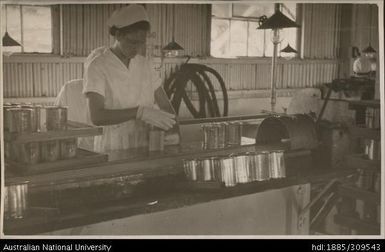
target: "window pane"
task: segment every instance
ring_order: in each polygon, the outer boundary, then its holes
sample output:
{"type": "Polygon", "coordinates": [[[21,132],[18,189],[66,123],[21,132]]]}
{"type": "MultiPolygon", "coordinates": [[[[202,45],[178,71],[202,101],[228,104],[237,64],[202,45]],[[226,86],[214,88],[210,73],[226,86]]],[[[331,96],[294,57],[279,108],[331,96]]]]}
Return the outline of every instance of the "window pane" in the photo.
{"type": "Polygon", "coordinates": [[[216,17],[230,18],[231,16],[231,4],[213,4],[212,7],[212,15],[216,17]]]}
{"type": "Polygon", "coordinates": [[[270,16],[274,13],[274,4],[256,4],[234,3],[233,6],[233,15],[239,17],[259,17],[263,15],[270,16]]]}
{"type": "Polygon", "coordinates": [[[237,21],[233,20],[231,21],[230,32],[230,56],[236,57],[237,56],[247,56],[247,21],[237,21]]]}
{"type": "Polygon", "coordinates": [[[229,51],[229,42],[230,34],[229,27],[230,22],[229,20],[225,20],[217,19],[213,18],[212,21],[211,26],[212,24],[211,31],[211,55],[215,57],[228,57],[229,51]]]}
{"type": "Polygon", "coordinates": [[[248,47],[248,56],[260,56],[258,57],[264,56],[263,52],[265,44],[264,39],[264,34],[265,30],[258,30],[257,27],[259,27],[258,23],[256,22],[249,22],[249,28],[248,47]]]}
{"type": "Polygon", "coordinates": [[[52,34],[51,11],[51,7],[47,6],[23,6],[23,19],[24,41],[24,52],[43,52],[48,53],[52,52],[52,34]]]}
{"type": "Polygon", "coordinates": [[[296,3],[283,3],[281,9],[283,14],[284,14],[290,18],[291,19],[295,21],[296,19],[296,3]]]}
{"type": "MultiPolygon", "coordinates": [[[[21,44],[21,34],[20,13],[20,9],[19,5],[7,5],[6,9],[7,13],[7,19],[6,24],[7,28],[6,29],[11,37],[15,40],[21,44]]],[[[21,47],[19,46],[13,46],[11,47],[3,47],[4,51],[15,52],[21,52],[21,47]]]]}

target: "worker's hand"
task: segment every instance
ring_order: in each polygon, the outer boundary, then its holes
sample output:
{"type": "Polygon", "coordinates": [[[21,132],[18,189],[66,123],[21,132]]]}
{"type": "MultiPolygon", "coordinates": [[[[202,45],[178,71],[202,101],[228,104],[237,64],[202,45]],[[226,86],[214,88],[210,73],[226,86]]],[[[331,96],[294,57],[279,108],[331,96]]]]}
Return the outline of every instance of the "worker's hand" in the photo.
{"type": "Polygon", "coordinates": [[[149,124],[160,128],[164,130],[168,130],[173,127],[176,122],[175,119],[175,115],[162,111],[158,109],[154,109],[149,107],[139,106],[137,114],[137,119],[139,119],[149,124]]]}

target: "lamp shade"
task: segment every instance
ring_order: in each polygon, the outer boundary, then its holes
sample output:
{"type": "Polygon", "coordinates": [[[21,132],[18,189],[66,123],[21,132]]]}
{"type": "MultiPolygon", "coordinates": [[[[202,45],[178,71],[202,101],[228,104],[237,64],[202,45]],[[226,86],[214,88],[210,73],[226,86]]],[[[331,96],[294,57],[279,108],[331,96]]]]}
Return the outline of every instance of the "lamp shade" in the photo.
{"type": "Polygon", "coordinates": [[[289,53],[298,53],[295,49],[290,46],[290,44],[288,44],[285,48],[280,51],[280,52],[289,53]]]}
{"type": "Polygon", "coordinates": [[[301,27],[298,24],[283,14],[281,11],[277,10],[273,15],[262,23],[257,29],[277,29],[295,27],[301,27]]]}
{"type": "Polygon", "coordinates": [[[365,48],[362,52],[365,53],[376,53],[376,51],[369,43],[369,46],[365,48]]]}
{"type": "Polygon", "coordinates": [[[184,48],[180,46],[177,42],[174,41],[174,39],[162,49],[165,51],[171,51],[184,50],[184,48]]]}
{"type": "Polygon", "coordinates": [[[10,36],[7,31],[6,33],[5,31],[5,33],[2,39],[2,45],[5,46],[21,46],[21,44],[16,41],[11,37],[10,36]]]}

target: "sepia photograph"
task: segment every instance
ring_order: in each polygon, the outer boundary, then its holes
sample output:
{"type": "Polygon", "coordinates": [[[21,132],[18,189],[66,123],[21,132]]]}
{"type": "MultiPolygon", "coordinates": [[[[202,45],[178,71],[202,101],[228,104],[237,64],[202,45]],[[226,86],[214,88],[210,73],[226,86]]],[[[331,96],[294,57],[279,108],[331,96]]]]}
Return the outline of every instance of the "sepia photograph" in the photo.
{"type": "MultiPolygon", "coordinates": [[[[383,1],[297,1],[293,0],[271,1],[187,1],[71,0],[67,1],[21,0],[0,0],[2,34],[0,69],[1,203],[0,238],[15,238],[215,238],[291,239],[296,238],[384,238],[384,170],[382,166],[384,109],[384,84],[383,1]]],[[[56,251],[90,250],[88,245],[77,244],[65,247],[50,247],[37,249],[56,251]]],[[[29,245],[22,250],[36,250],[38,245],[29,245]]],[[[99,243],[97,251],[111,250],[99,243]]],[[[0,247],[5,251],[13,247],[0,247]]]]}

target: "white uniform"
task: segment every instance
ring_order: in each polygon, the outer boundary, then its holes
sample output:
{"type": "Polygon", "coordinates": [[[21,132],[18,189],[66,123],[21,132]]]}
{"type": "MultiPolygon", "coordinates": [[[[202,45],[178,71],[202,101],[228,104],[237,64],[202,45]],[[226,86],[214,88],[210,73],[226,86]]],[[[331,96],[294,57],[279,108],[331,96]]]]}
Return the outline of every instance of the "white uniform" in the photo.
{"type": "MultiPolygon", "coordinates": [[[[131,59],[128,69],[110,49],[105,48],[99,48],[92,52],[85,63],[85,67],[84,86],[83,93],[94,92],[104,96],[105,105],[105,109],[121,109],[132,108],[142,106],[154,107],[154,91],[161,85],[161,80],[149,61],[145,57],[138,55],[131,59]]],[[[123,123],[103,127],[103,135],[95,138],[95,151],[101,152],[113,150],[143,147],[148,144],[147,135],[147,126],[141,121],[133,119],[123,123]]]]}

